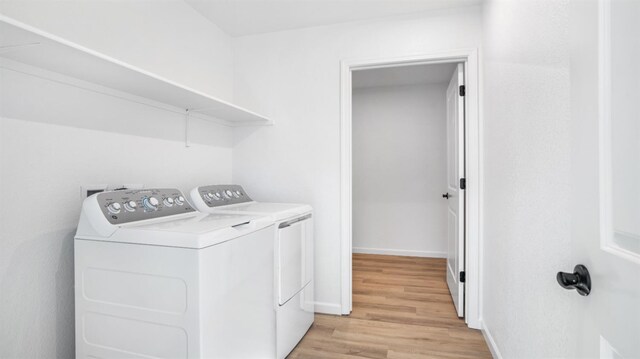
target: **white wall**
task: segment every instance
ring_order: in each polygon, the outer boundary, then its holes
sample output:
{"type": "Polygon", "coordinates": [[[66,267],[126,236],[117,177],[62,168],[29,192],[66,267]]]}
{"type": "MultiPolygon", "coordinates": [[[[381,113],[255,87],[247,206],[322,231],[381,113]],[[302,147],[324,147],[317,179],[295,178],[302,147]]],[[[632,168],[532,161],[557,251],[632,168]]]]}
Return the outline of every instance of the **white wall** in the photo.
{"type": "MultiPolygon", "coordinates": [[[[4,61],[0,73],[0,184],[4,204],[0,209],[0,358],[70,358],[74,356],[73,239],[80,209],[80,184],[142,183],[148,186],[177,186],[184,191],[203,183],[232,181],[232,134],[229,128],[198,120],[192,122],[193,147],[185,148],[183,140],[184,124],[182,115],[115,97],[101,94],[14,71],[27,70],[49,78],[62,79],[54,75],[4,61]]],[[[53,2],[35,4],[26,2],[0,3],[2,13],[85,45],[187,85],[229,98],[232,94],[232,59],[230,41],[186,5],[176,2],[159,2],[151,6],[136,2],[53,2]]],[[[117,96],[126,96],[113,91],[99,89],[117,96]]]]}
{"type": "Polygon", "coordinates": [[[555,278],[556,271],[572,269],[570,238],[570,167],[571,138],[570,131],[570,90],[568,1],[490,1],[485,4],[483,33],[484,55],[484,114],[484,180],[483,231],[484,249],[482,320],[504,358],[531,358],[572,357],[574,347],[567,342],[571,335],[570,297],[558,287],[555,278]]]}
{"type": "Polygon", "coordinates": [[[256,200],[300,202],[310,203],[316,211],[316,287],[318,310],[339,314],[340,296],[340,65],[341,59],[392,57],[479,46],[481,39],[481,25],[480,8],[475,8],[441,11],[429,14],[279,32],[238,38],[235,43],[235,96],[238,103],[270,114],[275,120],[275,126],[267,128],[248,128],[235,133],[233,181],[243,184],[256,200]]]}
{"type": "Polygon", "coordinates": [[[354,88],[352,97],[353,145],[353,252],[434,257],[446,257],[446,202],[441,195],[447,190],[446,179],[446,93],[447,83],[435,84],[354,88]]]}

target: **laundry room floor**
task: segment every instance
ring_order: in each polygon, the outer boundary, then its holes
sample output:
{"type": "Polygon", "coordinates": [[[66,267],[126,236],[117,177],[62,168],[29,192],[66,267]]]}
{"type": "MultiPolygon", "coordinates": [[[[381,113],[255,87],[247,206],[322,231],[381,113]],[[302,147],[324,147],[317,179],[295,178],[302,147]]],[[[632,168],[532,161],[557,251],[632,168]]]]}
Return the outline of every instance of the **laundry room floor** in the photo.
{"type": "Polygon", "coordinates": [[[457,318],[445,279],[446,259],[353,254],[353,310],[350,316],[337,316],[317,314],[312,327],[288,358],[492,358],[480,331],[468,328],[462,319],[457,318]]]}

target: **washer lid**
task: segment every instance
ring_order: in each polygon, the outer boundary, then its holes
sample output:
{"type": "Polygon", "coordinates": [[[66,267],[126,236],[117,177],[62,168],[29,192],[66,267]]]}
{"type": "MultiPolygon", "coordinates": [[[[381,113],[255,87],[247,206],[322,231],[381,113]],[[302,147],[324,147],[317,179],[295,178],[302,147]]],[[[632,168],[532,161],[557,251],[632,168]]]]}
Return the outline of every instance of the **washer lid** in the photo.
{"type": "MultiPolygon", "coordinates": [[[[275,221],[279,221],[293,217],[302,214],[308,213],[312,211],[312,207],[304,204],[280,203],[256,202],[248,202],[239,204],[217,207],[217,210],[226,212],[227,213],[248,214],[257,215],[270,215],[275,221]]],[[[221,213],[219,212],[211,212],[214,213],[221,213]]]]}
{"type": "Polygon", "coordinates": [[[255,215],[245,215],[221,213],[209,214],[197,214],[178,215],[155,220],[131,223],[120,226],[110,237],[100,237],[94,238],[84,237],[76,237],[76,239],[87,239],[113,242],[198,249],[207,247],[240,237],[270,226],[274,223],[270,217],[255,215]]]}

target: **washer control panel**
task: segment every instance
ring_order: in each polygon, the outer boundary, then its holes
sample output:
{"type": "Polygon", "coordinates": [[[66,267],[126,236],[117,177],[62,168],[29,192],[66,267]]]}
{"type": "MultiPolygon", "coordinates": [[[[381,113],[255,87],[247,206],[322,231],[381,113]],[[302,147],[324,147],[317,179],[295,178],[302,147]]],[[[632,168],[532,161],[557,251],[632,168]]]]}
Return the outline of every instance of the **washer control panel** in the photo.
{"type": "Polygon", "coordinates": [[[191,212],[195,211],[189,204],[179,189],[141,189],[139,190],[126,190],[120,191],[102,192],[96,195],[98,203],[107,220],[112,224],[119,224],[191,212]]]}
{"type": "Polygon", "coordinates": [[[211,185],[198,188],[199,195],[209,207],[216,207],[247,202],[251,202],[252,200],[240,185],[211,185]]]}

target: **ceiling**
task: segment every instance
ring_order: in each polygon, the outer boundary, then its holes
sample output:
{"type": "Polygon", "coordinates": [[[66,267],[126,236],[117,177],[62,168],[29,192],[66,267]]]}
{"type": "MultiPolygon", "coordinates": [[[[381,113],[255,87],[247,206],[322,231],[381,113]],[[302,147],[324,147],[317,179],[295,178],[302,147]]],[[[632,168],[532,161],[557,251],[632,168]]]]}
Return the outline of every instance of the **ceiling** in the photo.
{"type": "Polygon", "coordinates": [[[479,4],[482,0],[184,0],[191,6],[231,36],[239,36],[330,24],[421,12],[432,10],[467,6],[479,4]]]}
{"type": "Polygon", "coordinates": [[[365,88],[387,86],[412,85],[447,83],[449,82],[457,65],[451,63],[447,64],[414,65],[406,66],[353,71],[352,84],[353,88],[365,88]]]}

